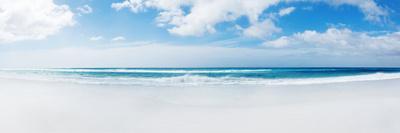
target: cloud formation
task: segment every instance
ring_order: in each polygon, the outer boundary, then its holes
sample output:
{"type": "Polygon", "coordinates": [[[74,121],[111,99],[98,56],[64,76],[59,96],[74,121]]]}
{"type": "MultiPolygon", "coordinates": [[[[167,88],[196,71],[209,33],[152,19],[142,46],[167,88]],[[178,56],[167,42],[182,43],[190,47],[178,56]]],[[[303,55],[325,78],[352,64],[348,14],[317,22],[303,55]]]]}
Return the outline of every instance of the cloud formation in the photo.
{"type": "Polygon", "coordinates": [[[91,41],[95,41],[102,40],[104,38],[101,36],[92,36],[94,37],[90,37],[89,40],[91,41]]]}
{"type": "Polygon", "coordinates": [[[74,14],[72,13],[67,5],[58,5],[53,2],[53,0],[37,0],[33,1],[27,0],[15,0],[11,1],[7,0],[0,0],[0,43],[11,42],[23,40],[36,40],[43,39],[58,32],[61,29],[65,27],[74,25],[75,22],[73,18],[74,14]]]}
{"type": "Polygon", "coordinates": [[[257,23],[259,20],[259,16],[262,14],[263,10],[272,5],[278,4],[279,0],[262,0],[242,1],[220,0],[215,1],[193,0],[179,0],[175,1],[165,0],[126,0],[120,3],[113,3],[112,7],[118,10],[125,8],[129,8],[131,11],[136,13],[144,10],[148,8],[152,8],[160,10],[160,12],[157,18],[157,22],[161,25],[166,25],[173,26],[167,29],[172,34],[182,36],[199,36],[203,35],[207,33],[212,33],[216,32],[215,25],[219,23],[225,22],[232,21],[242,16],[247,16],[252,23],[257,23]],[[190,7],[190,11],[186,12],[183,8],[190,7]]]}
{"type": "MultiPolygon", "coordinates": [[[[384,8],[379,6],[374,0],[328,0],[329,4],[336,6],[342,5],[345,4],[355,6],[359,8],[361,12],[365,15],[365,19],[369,21],[375,22],[379,22],[386,21],[387,18],[386,18],[389,14],[387,10],[387,9],[384,8]]],[[[322,1],[324,0],[320,0],[322,1]]]]}
{"type": "Polygon", "coordinates": [[[112,38],[111,42],[112,41],[122,41],[126,40],[125,37],[121,36],[119,36],[112,38]]]}
{"type": "Polygon", "coordinates": [[[282,9],[281,9],[278,14],[280,15],[278,16],[284,16],[288,15],[293,12],[296,8],[294,7],[290,7],[282,9]]]}
{"type": "Polygon", "coordinates": [[[267,37],[272,35],[272,34],[281,32],[281,28],[277,27],[273,21],[269,19],[267,19],[262,22],[258,23],[256,23],[245,29],[243,31],[244,36],[249,37],[257,38],[262,39],[266,38],[267,37]]]}
{"type": "MultiPolygon", "coordinates": [[[[256,27],[270,23],[270,21],[261,18],[263,12],[270,7],[278,4],[284,2],[323,2],[334,6],[347,5],[358,7],[365,16],[366,21],[379,22],[383,21],[388,14],[386,10],[375,3],[374,0],[248,0],[244,1],[224,0],[147,0],[124,0],[124,1],[112,4],[111,7],[117,10],[127,8],[133,12],[138,13],[147,9],[156,9],[159,13],[156,19],[159,27],[167,27],[167,30],[172,34],[182,36],[201,36],[205,34],[217,32],[215,25],[226,22],[231,22],[243,16],[247,18],[250,22],[249,28],[256,27]]],[[[294,11],[295,7],[290,7],[280,11],[278,14],[282,16],[289,14],[294,11]]],[[[276,32],[276,28],[267,28],[265,33],[272,33],[276,32]]],[[[267,27],[272,27],[276,24],[271,24],[267,27]]]]}
{"type": "Polygon", "coordinates": [[[79,13],[79,15],[84,14],[89,14],[93,12],[93,9],[88,5],[84,5],[77,8],[77,9],[79,13]]]}
{"type": "Polygon", "coordinates": [[[376,54],[391,54],[400,55],[400,32],[389,33],[380,35],[371,35],[366,32],[356,32],[346,28],[330,28],[323,32],[319,32],[311,30],[307,30],[303,32],[294,34],[290,36],[283,36],[277,39],[265,42],[263,46],[280,48],[287,47],[309,47],[326,48],[332,50],[338,50],[357,53],[368,53],[372,52],[376,54]]]}

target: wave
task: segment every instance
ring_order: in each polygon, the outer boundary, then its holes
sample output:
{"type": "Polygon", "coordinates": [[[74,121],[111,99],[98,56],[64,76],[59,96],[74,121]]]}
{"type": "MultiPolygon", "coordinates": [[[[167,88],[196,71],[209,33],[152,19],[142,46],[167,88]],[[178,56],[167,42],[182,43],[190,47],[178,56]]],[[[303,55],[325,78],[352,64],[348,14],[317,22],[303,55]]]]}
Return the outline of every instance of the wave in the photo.
{"type": "Polygon", "coordinates": [[[139,77],[86,77],[78,75],[57,75],[47,74],[43,75],[33,74],[20,74],[0,73],[0,78],[14,79],[31,80],[41,81],[62,82],[66,82],[82,84],[88,84],[111,85],[127,85],[150,86],[172,86],[187,85],[191,86],[198,85],[302,85],[319,84],[338,83],[347,82],[368,81],[383,80],[396,79],[400,79],[400,73],[378,73],[361,75],[345,76],[332,77],[310,78],[297,78],[275,79],[256,78],[240,77],[231,77],[227,76],[223,77],[213,77],[194,75],[187,74],[182,76],[170,77],[147,78],[139,77]]]}
{"type": "Polygon", "coordinates": [[[368,81],[383,80],[396,79],[400,79],[400,73],[377,73],[373,74],[362,75],[346,76],[334,77],[312,78],[288,79],[272,79],[252,78],[222,77],[218,78],[201,76],[191,76],[189,75],[171,78],[163,78],[157,79],[159,83],[168,83],[175,84],[173,83],[190,84],[196,85],[201,84],[209,84],[213,85],[228,84],[235,85],[235,84],[258,85],[300,85],[319,84],[336,83],[347,82],[368,81]]]}
{"type": "Polygon", "coordinates": [[[280,85],[299,85],[318,84],[337,83],[351,82],[370,81],[386,80],[395,79],[400,79],[400,73],[376,73],[372,74],[358,75],[349,76],[329,77],[319,78],[299,79],[292,79],[278,80],[271,84],[280,85]]]}

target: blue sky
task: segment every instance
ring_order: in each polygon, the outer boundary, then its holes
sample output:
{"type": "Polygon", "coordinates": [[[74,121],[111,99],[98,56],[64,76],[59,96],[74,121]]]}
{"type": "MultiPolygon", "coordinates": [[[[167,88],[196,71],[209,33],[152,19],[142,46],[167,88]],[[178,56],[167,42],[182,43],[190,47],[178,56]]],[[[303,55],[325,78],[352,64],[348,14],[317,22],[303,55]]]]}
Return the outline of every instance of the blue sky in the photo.
{"type": "Polygon", "coordinates": [[[400,1],[394,0],[253,0],[246,1],[218,0],[60,0],[40,0],[33,4],[27,0],[8,1],[3,0],[0,9],[0,16],[6,19],[0,20],[0,66],[5,67],[209,67],[252,66],[256,67],[317,66],[400,66],[400,44],[400,1]]]}

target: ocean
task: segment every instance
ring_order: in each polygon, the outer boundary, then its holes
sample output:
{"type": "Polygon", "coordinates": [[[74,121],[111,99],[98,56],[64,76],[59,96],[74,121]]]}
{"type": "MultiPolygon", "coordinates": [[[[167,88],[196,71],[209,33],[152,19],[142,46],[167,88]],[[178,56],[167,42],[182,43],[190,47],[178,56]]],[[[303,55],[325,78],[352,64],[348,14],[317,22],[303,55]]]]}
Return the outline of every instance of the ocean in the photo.
{"type": "Polygon", "coordinates": [[[146,86],[171,86],[182,85],[186,86],[197,85],[285,85],[308,84],[336,83],[341,82],[378,80],[395,79],[400,78],[400,68],[49,68],[47,69],[0,69],[0,78],[34,80],[45,81],[68,82],[83,84],[119,85],[146,86]]]}

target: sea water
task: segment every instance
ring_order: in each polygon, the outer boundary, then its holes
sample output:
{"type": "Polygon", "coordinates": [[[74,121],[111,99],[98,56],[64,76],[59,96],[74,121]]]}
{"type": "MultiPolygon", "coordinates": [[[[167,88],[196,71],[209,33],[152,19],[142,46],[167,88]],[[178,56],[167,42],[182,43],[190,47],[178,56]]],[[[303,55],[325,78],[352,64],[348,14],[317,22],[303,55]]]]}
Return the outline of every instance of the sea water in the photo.
{"type": "Polygon", "coordinates": [[[18,79],[33,80],[69,82],[83,84],[125,85],[148,86],[160,86],[183,85],[234,85],[238,84],[261,85],[279,85],[302,84],[314,84],[327,83],[346,82],[357,81],[380,80],[393,79],[400,78],[400,68],[48,68],[44,69],[0,69],[0,78],[18,79]]]}

